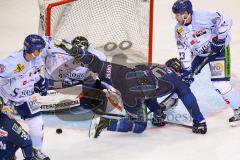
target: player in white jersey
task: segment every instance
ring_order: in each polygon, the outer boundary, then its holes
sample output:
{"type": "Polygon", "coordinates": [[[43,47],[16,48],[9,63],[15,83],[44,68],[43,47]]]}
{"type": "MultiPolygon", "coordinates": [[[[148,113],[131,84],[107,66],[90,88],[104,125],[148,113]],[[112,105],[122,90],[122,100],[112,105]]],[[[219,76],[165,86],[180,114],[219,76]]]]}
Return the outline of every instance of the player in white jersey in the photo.
{"type": "MultiPolygon", "coordinates": [[[[45,63],[45,78],[47,78],[49,82],[49,89],[61,89],[63,88],[75,86],[81,84],[85,87],[92,88],[98,88],[102,86],[100,80],[95,76],[93,76],[88,68],[81,66],[80,62],[77,61],[71,56],[62,49],[55,46],[54,43],[54,38],[50,37],[44,37],[48,46],[48,48],[44,54],[42,56],[43,60],[45,63]]],[[[70,43],[73,42],[80,45],[85,49],[92,52],[99,58],[104,61],[107,59],[104,53],[95,49],[91,46],[86,38],[82,36],[78,36],[73,39],[65,38],[64,41],[66,41],[70,43]]],[[[88,103],[97,103],[96,100],[84,97],[80,97],[80,110],[82,107],[87,108],[88,103]]],[[[71,106],[68,107],[71,108],[71,106]]],[[[76,109],[79,107],[75,108],[76,109]]]]}
{"type": "Polygon", "coordinates": [[[45,80],[39,75],[38,71],[43,63],[39,56],[42,51],[45,47],[45,42],[43,38],[37,35],[32,34],[26,37],[24,42],[24,46],[23,50],[13,53],[6,58],[0,61],[0,95],[5,103],[9,106],[14,106],[17,111],[23,120],[24,119],[26,121],[29,128],[32,141],[34,149],[33,151],[35,155],[38,159],[49,160],[49,157],[41,152],[43,135],[43,122],[39,105],[34,97],[34,86],[38,89],[41,95],[46,95],[47,88],[47,84],[45,80]]]}
{"type": "Polygon", "coordinates": [[[199,66],[204,60],[207,57],[206,61],[209,65],[211,73],[211,80],[214,87],[226,102],[226,103],[230,105],[234,112],[234,116],[229,119],[230,122],[236,120],[240,120],[240,98],[237,92],[233,88],[230,83],[230,47],[229,45],[230,41],[230,37],[229,32],[231,28],[232,24],[231,18],[224,16],[217,12],[193,11],[192,7],[192,3],[188,0],[177,0],[173,5],[172,10],[178,23],[176,25],[175,29],[175,33],[176,41],[179,53],[179,57],[180,61],[184,64],[184,68],[182,71],[182,75],[187,82],[191,83],[194,79],[190,76],[193,70],[199,66]]]}
{"type": "MultiPolygon", "coordinates": [[[[45,54],[41,57],[44,59],[45,63],[45,77],[50,80],[49,81],[50,88],[63,88],[71,86],[78,84],[83,84],[84,81],[86,85],[86,81],[92,82],[93,80],[90,72],[88,68],[80,66],[78,61],[77,61],[71,56],[62,49],[60,48],[55,47],[54,45],[53,38],[49,37],[47,42],[49,46],[45,54]]],[[[85,37],[81,36],[78,36],[72,40],[68,39],[65,40],[68,41],[73,41],[76,43],[81,43],[83,47],[84,47],[90,51],[91,51],[99,58],[104,61],[106,61],[106,56],[101,52],[95,49],[89,45],[88,41],[85,37]]]]}

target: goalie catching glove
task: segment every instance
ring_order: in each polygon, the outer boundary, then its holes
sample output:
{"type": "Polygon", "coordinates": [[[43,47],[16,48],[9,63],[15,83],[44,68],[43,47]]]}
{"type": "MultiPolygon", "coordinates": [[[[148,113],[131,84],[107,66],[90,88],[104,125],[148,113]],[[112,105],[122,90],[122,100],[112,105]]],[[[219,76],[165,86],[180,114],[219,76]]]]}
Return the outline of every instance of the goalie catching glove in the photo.
{"type": "Polygon", "coordinates": [[[61,48],[71,55],[72,56],[77,60],[79,60],[85,55],[85,51],[86,51],[82,46],[78,46],[80,45],[74,43],[72,44],[68,42],[63,39],[56,39],[55,41],[55,45],[60,48],[61,48]]]}

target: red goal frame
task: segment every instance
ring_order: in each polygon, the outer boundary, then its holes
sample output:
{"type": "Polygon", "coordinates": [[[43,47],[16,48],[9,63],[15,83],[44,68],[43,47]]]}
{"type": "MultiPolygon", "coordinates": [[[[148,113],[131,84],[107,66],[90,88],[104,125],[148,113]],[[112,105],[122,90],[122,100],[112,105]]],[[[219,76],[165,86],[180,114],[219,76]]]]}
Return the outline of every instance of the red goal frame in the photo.
{"type": "MultiPolygon", "coordinates": [[[[51,22],[50,24],[51,18],[52,8],[57,6],[73,2],[78,0],[61,0],[57,2],[55,2],[48,4],[45,15],[45,24],[46,28],[45,33],[46,36],[50,36],[51,34],[51,22]]],[[[150,64],[152,63],[152,59],[153,43],[153,25],[154,9],[154,0],[150,0],[150,4],[149,25],[149,34],[148,51],[148,63],[150,64]]]]}

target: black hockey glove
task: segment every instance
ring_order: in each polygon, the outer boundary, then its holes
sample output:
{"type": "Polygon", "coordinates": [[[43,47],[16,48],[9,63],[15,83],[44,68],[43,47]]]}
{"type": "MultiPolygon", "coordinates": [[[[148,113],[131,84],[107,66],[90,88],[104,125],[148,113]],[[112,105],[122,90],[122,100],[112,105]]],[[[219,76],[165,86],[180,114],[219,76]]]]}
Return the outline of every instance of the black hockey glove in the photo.
{"type": "Polygon", "coordinates": [[[214,39],[213,37],[210,47],[211,47],[211,51],[215,53],[220,53],[224,51],[225,45],[225,39],[218,39],[216,36],[214,39]]]}
{"type": "Polygon", "coordinates": [[[69,54],[75,58],[75,59],[80,60],[85,54],[85,50],[80,47],[81,46],[73,45],[70,52],[72,52],[69,54]]]}
{"type": "Polygon", "coordinates": [[[85,50],[81,48],[81,46],[76,45],[72,45],[72,44],[64,40],[56,40],[55,45],[60,48],[61,48],[71,55],[72,56],[77,60],[80,60],[85,54],[85,50]]]}
{"type": "Polygon", "coordinates": [[[36,83],[34,85],[34,92],[37,93],[38,93],[42,96],[46,96],[47,94],[47,92],[49,84],[49,80],[44,78],[41,76],[40,75],[40,80],[36,83]]]}

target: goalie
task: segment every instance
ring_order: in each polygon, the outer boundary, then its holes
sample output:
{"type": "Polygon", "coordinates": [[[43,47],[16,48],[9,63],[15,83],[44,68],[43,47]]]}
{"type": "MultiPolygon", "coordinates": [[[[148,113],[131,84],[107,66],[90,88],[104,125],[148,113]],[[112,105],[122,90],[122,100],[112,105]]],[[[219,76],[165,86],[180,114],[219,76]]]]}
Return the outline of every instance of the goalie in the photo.
{"type": "MultiPolygon", "coordinates": [[[[91,73],[89,69],[80,65],[80,63],[74,59],[62,49],[55,46],[54,45],[53,39],[50,37],[44,37],[48,45],[48,48],[45,53],[42,57],[45,63],[45,78],[49,79],[49,89],[54,89],[65,88],[73,86],[80,84],[84,84],[91,83],[95,81],[93,76],[91,76],[91,73]]],[[[64,39],[70,43],[72,43],[77,44],[83,46],[85,50],[86,49],[90,51],[97,56],[100,60],[105,61],[106,61],[106,56],[101,52],[96,50],[90,46],[88,41],[85,37],[81,36],[78,36],[72,40],[68,39],[64,39]]]]}
{"type": "MultiPolygon", "coordinates": [[[[131,118],[124,118],[119,120],[115,120],[101,117],[96,120],[96,126],[91,128],[94,130],[93,137],[98,137],[102,130],[106,128],[111,131],[125,132],[132,131],[135,133],[142,133],[145,129],[147,124],[146,111],[146,104],[150,99],[150,101],[168,94],[173,91],[176,92],[193,118],[193,125],[192,132],[204,134],[207,132],[207,128],[205,120],[200,110],[196,99],[187,84],[178,76],[178,72],[182,67],[177,59],[173,59],[165,63],[170,66],[169,68],[163,65],[153,64],[155,65],[138,65],[133,68],[130,68],[125,66],[107,62],[106,61],[102,61],[90,52],[79,46],[62,41],[58,41],[57,45],[73,56],[76,60],[81,62],[85,67],[89,68],[92,72],[97,73],[100,78],[106,79],[107,82],[112,84],[121,93],[125,109],[130,117],[131,118]]],[[[159,105],[154,105],[149,109],[153,112],[159,111],[159,105]]]]}
{"type": "MultiPolygon", "coordinates": [[[[89,89],[105,89],[106,87],[101,84],[101,80],[95,75],[86,67],[82,66],[80,62],[76,60],[64,50],[60,48],[55,46],[54,43],[53,38],[49,37],[44,37],[47,44],[48,48],[42,57],[45,64],[45,74],[44,72],[45,77],[49,83],[49,89],[55,90],[62,89],[62,91],[67,88],[79,85],[83,85],[80,87],[73,88],[70,90],[74,90],[77,88],[78,90],[73,92],[80,92],[79,89],[83,87],[84,90],[89,89]]],[[[64,40],[68,42],[82,47],[86,50],[91,51],[95,55],[102,61],[106,61],[106,56],[100,51],[96,50],[92,47],[90,45],[88,41],[85,37],[81,36],[77,36],[73,40],[65,38],[64,40]]],[[[80,108],[74,103],[72,106],[68,106],[68,109],[76,106],[76,109],[88,109],[90,105],[95,104],[93,105],[98,105],[100,102],[96,100],[89,97],[84,96],[80,96],[80,108]]],[[[53,108],[54,111],[61,111],[61,108],[53,108]]]]}

